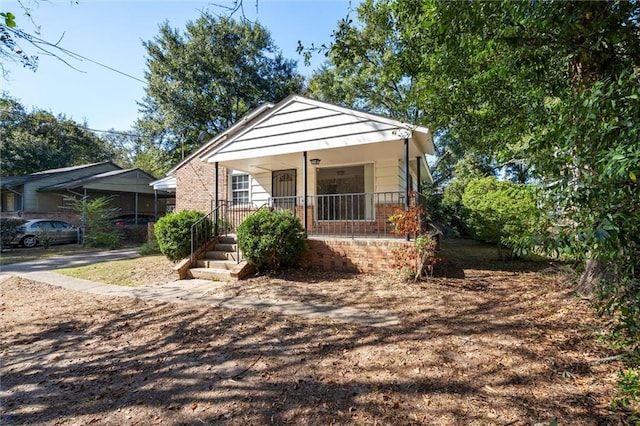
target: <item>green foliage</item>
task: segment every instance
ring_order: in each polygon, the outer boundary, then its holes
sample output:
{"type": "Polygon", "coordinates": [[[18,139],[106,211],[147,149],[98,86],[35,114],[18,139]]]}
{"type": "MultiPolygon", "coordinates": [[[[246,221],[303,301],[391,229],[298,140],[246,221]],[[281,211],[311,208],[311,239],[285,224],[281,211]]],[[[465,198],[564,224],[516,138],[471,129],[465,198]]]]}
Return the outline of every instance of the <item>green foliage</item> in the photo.
{"type": "MultiPolygon", "coordinates": [[[[359,22],[342,21],[335,32],[328,70],[337,78],[316,79],[330,96],[343,96],[346,102],[384,111],[404,110],[429,122],[424,124],[442,131],[459,151],[488,156],[494,164],[520,165],[518,181],[532,176],[543,192],[541,208],[546,212],[544,247],[553,254],[580,260],[592,259],[602,265],[601,295],[605,311],[613,315],[627,334],[624,342],[638,341],[640,248],[640,120],[640,34],[637,30],[640,1],[585,2],[481,1],[466,2],[367,0],[358,7],[359,22]]],[[[533,238],[542,230],[531,229],[533,238]]],[[[524,239],[511,244],[525,246],[524,239]]]]}
{"type": "MultiPolygon", "coordinates": [[[[636,403],[640,402],[640,373],[638,369],[630,368],[625,371],[620,372],[620,379],[618,385],[619,395],[613,403],[614,407],[618,406],[622,406],[626,407],[636,403]]],[[[636,411],[634,415],[631,416],[630,420],[632,424],[636,424],[640,419],[640,411],[636,411]]]]}
{"type": "Polygon", "coordinates": [[[160,218],[154,226],[154,233],[161,252],[170,260],[175,262],[189,256],[191,249],[191,226],[203,218],[205,214],[201,212],[189,210],[185,210],[178,213],[172,213],[160,218]]]}
{"type": "Polygon", "coordinates": [[[163,176],[174,164],[169,153],[165,152],[162,148],[153,143],[152,138],[145,130],[144,126],[138,126],[130,133],[122,133],[124,132],[102,134],[102,138],[108,146],[112,154],[111,161],[123,168],[139,168],[147,172],[156,177],[163,176]]]}
{"type": "Polygon", "coordinates": [[[246,218],[238,228],[237,236],[240,249],[245,257],[261,271],[275,271],[284,266],[295,266],[299,264],[306,249],[306,234],[298,218],[291,211],[270,211],[266,209],[260,209],[254,214],[246,218]]]}
{"type": "Polygon", "coordinates": [[[110,152],[105,142],[78,124],[62,115],[55,117],[51,113],[39,110],[28,112],[17,101],[3,96],[0,100],[0,139],[2,143],[0,147],[0,166],[3,176],[22,175],[50,169],[85,164],[107,160],[110,156],[110,152]]]}
{"type": "Polygon", "coordinates": [[[15,15],[13,13],[7,12],[0,12],[0,17],[4,18],[5,24],[7,27],[14,28],[16,27],[15,15]]]}
{"type": "Polygon", "coordinates": [[[153,239],[147,243],[142,244],[139,250],[139,254],[142,256],[146,256],[151,255],[160,254],[161,252],[159,245],[156,239],[154,237],[153,239]]]}
{"type": "MultiPolygon", "coordinates": [[[[16,14],[6,11],[0,13],[0,71],[5,78],[8,72],[5,68],[5,60],[21,63],[24,67],[29,68],[35,71],[37,69],[38,57],[24,52],[20,45],[19,41],[27,41],[27,44],[38,45],[39,41],[30,34],[20,28],[16,19],[16,14]]],[[[26,16],[30,16],[29,7],[28,3],[18,2],[19,5],[23,10],[26,16]]]]}
{"type": "Polygon", "coordinates": [[[84,239],[84,244],[90,247],[101,248],[113,249],[117,248],[121,246],[121,237],[116,230],[100,230],[93,227],[93,230],[87,233],[84,239]]]}
{"type": "MultiPolygon", "coordinates": [[[[162,253],[156,237],[154,232],[150,232],[147,236],[147,242],[142,245],[139,250],[140,255],[143,256],[158,254],[162,253]]],[[[155,223],[154,226],[155,228],[155,223]]]]}
{"type": "Polygon", "coordinates": [[[148,54],[146,78],[148,82],[145,98],[142,103],[144,117],[138,124],[138,128],[152,144],[173,155],[173,161],[179,161],[182,157],[182,149],[187,155],[203,143],[208,135],[218,134],[236,122],[244,115],[265,102],[275,102],[302,89],[304,80],[296,71],[295,62],[284,58],[274,44],[268,31],[258,23],[246,21],[237,22],[230,18],[218,17],[204,11],[195,21],[188,22],[184,32],[170,27],[168,22],[161,25],[159,35],[144,44],[148,54]]]}
{"type": "Polygon", "coordinates": [[[518,255],[526,254],[526,250],[532,245],[526,237],[530,236],[538,229],[539,221],[539,213],[536,207],[536,198],[532,187],[505,181],[498,181],[494,176],[470,181],[465,189],[462,199],[467,215],[467,225],[474,238],[484,242],[505,244],[513,250],[518,255]]]}
{"type": "Polygon", "coordinates": [[[10,247],[11,242],[18,234],[18,227],[24,223],[24,221],[20,219],[15,219],[7,218],[0,221],[0,247],[10,247]]]}
{"type": "Polygon", "coordinates": [[[53,241],[53,235],[52,231],[43,229],[35,232],[35,236],[40,244],[42,245],[43,249],[49,249],[53,241]]]}
{"type": "Polygon", "coordinates": [[[446,224],[457,231],[461,235],[467,235],[469,232],[462,199],[465,189],[469,182],[475,179],[479,179],[493,174],[492,168],[487,163],[487,159],[473,154],[466,154],[455,163],[452,170],[453,178],[448,182],[443,191],[440,207],[442,211],[442,217],[446,220],[446,224]]]}
{"type": "Polygon", "coordinates": [[[105,196],[93,199],[69,197],[65,197],[65,205],[79,215],[82,221],[83,235],[83,243],[90,247],[98,247],[111,249],[119,247],[121,238],[120,234],[114,225],[110,222],[110,218],[114,217],[119,213],[119,209],[110,206],[114,196],[105,196]]]}

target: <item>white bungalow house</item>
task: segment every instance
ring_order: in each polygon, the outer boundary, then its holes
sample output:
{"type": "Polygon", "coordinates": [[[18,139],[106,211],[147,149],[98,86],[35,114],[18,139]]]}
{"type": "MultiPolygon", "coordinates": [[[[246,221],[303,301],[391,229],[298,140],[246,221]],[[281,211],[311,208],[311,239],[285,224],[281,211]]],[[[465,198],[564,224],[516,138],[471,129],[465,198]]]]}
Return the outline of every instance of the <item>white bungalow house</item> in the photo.
{"type": "Polygon", "coordinates": [[[200,211],[211,205],[212,218],[224,224],[225,230],[234,227],[248,214],[263,206],[278,209],[290,209],[299,216],[308,234],[311,251],[309,263],[327,268],[366,271],[388,269],[388,246],[402,244],[404,238],[393,235],[388,219],[395,210],[405,208],[421,182],[432,180],[425,156],[434,153],[433,139],[429,129],[380,116],[292,94],[277,104],[264,104],[225,132],[217,136],[171,170],[168,177],[176,177],[176,210],[200,206],[200,211]]]}

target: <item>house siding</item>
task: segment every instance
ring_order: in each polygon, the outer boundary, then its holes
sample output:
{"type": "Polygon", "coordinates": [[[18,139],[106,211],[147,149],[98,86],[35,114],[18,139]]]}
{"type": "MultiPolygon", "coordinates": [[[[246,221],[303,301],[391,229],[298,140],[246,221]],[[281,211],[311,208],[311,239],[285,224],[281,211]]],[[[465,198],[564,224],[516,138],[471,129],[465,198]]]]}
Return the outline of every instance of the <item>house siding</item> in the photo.
{"type": "Polygon", "coordinates": [[[48,194],[36,191],[40,188],[66,182],[101,173],[119,169],[117,166],[111,163],[105,163],[89,167],[86,167],[75,170],[47,175],[43,175],[41,179],[34,180],[24,184],[24,208],[26,212],[39,212],[54,211],[59,209],[61,205],[62,199],[61,195],[48,194]]]}
{"type": "Polygon", "coordinates": [[[386,160],[381,160],[376,162],[375,169],[375,192],[399,192],[398,159],[388,159],[386,160]]]}
{"type": "Polygon", "coordinates": [[[249,176],[251,185],[250,191],[251,202],[254,207],[260,207],[269,203],[269,200],[272,189],[272,175],[270,171],[249,176]]]}

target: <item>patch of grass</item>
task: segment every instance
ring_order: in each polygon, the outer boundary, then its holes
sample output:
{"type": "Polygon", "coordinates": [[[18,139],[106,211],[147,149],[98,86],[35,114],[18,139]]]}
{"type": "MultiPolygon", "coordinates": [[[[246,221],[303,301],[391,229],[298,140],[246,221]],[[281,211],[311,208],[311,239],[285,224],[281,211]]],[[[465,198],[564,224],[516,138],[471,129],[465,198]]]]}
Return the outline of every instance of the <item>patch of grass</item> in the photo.
{"type": "MultiPolygon", "coordinates": [[[[493,244],[488,244],[468,239],[455,239],[443,239],[441,242],[441,249],[436,255],[450,261],[454,262],[464,268],[498,270],[521,271],[536,271],[546,267],[552,259],[550,259],[535,255],[531,255],[526,257],[513,259],[506,257],[502,259],[498,259],[497,247],[493,244]]],[[[507,256],[509,252],[507,248],[503,247],[503,255],[507,256]]]]}
{"type": "Polygon", "coordinates": [[[157,285],[164,284],[176,278],[173,272],[173,264],[160,254],[153,256],[147,256],[131,259],[98,263],[79,267],[58,269],[56,272],[73,277],[110,284],[133,287],[144,285],[157,285]]]}

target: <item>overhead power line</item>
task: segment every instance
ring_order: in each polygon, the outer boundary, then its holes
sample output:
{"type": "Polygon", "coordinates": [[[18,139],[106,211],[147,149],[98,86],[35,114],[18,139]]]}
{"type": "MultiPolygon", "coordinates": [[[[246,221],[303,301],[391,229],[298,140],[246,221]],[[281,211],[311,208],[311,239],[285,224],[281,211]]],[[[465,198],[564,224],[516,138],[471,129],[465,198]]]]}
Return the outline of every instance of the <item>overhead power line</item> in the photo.
{"type": "Polygon", "coordinates": [[[56,43],[52,43],[34,35],[0,24],[4,30],[13,33],[13,35],[19,39],[25,40],[30,43],[43,53],[47,55],[52,56],[66,64],[71,68],[81,72],[85,72],[78,69],[57,54],[52,52],[50,49],[55,49],[63,53],[76,60],[85,60],[99,66],[139,82],[146,84],[146,81],[110,66],[89,58],[87,57],[60,46],[56,43]]]}

